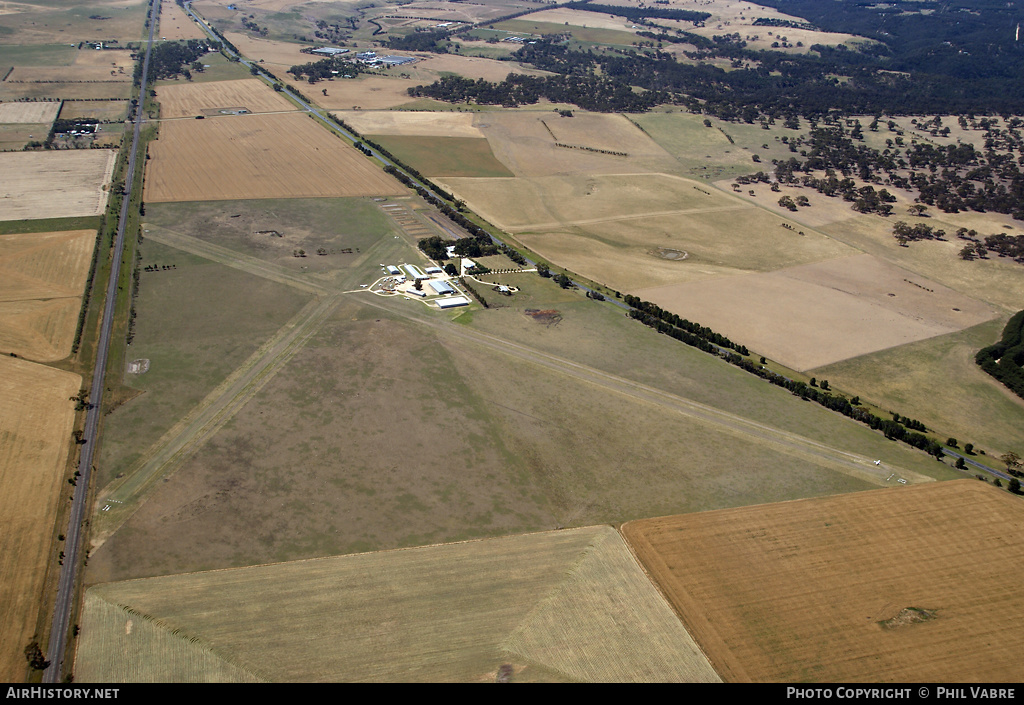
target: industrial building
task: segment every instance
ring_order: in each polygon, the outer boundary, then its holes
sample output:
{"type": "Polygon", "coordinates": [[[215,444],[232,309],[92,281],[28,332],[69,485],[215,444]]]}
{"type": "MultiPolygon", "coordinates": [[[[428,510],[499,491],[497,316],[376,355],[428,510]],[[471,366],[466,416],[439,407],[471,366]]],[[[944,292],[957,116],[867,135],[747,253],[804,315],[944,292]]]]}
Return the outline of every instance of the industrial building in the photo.
{"type": "Polygon", "coordinates": [[[465,296],[455,296],[436,300],[437,305],[441,308],[444,309],[455,307],[468,305],[470,302],[465,296]]]}

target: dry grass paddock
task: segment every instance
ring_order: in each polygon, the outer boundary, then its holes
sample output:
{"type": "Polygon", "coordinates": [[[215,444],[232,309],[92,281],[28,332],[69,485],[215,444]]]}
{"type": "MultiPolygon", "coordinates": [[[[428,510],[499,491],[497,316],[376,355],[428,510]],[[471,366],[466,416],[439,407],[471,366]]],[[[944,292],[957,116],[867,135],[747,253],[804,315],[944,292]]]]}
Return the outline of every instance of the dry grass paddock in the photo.
{"type": "Polygon", "coordinates": [[[246,79],[200,83],[182,83],[162,86],[157,89],[157,97],[161,106],[161,117],[168,118],[193,117],[199,115],[214,115],[221,109],[245,108],[252,113],[295,111],[296,107],[260,80],[253,78],[246,79]]]}
{"type": "Polygon", "coordinates": [[[404,187],[370,163],[368,159],[303,114],[271,114],[211,118],[202,121],[192,120],[169,121],[162,125],[160,138],[150,146],[151,160],[146,180],[145,201],[152,202],[275,198],[328,197],[379,195],[402,193],[404,187]]]}
{"type": "Polygon", "coordinates": [[[127,101],[63,101],[60,111],[60,119],[93,118],[101,120],[121,121],[125,116],[128,108],[127,101]]]}
{"type": "Polygon", "coordinates": [[[416,81],[395,76],[366,75],[355,79],[344,79],[319,83],[314,86],[282,76],[287,84],[314,99],[316,104],[330,110],[350,110],[357,109],[380,110],[401,106],[413,100],[408,93],[408,88],[418,85],[416,81]],[[321,90],[328,90],[327,96],[322,95],[321,90]]]}
{"type": "Polygon", "coordinates": [[[453,54],[414,54],[421,59],[414,65],[417,70],[433,72],[438,78],[445,73],[455,73],[469,79],[481,79],[493,82],[502,82],[510,73],[536,76],[551,75],[550,72],[534,69],[518,62],[506,61],[500,61],[488,58],[464,56],[453,54]]]}
{"type": "Polygon", "coordinates": [[[103,213],[107,200],[107,188],[110,181],[117,153],[112,150],[75,150],[56,152],[0,153],[0,173],[11,175],[16,174],[19,178],[0,181],[0,220],[34,219],[97,215],[103,213]]]}
{"type": "Polygon", "coordinates": [[[68,399],[79,391],[82,379],[77,375],[3,355],[0,359],[0,486],[3,490],[0,500],[0,625],[0,679],[10,683],[24,681],[27,669],[23,648],[32,640],[40,610],[45,574],[51,561],[56,561],[56,550],[52,545],[55,518],[62,488],[69,488],[63,479],[74,417],[74,404],[68,399]]]}
{"type": "Polygon", "coordinates": [[[299,50],[312,45],[306,44],[299,44],[259,38],[247,33],[228,32],[224,35],[230,41],[248,58],[262,64],[269,70],[282,79],[287,77],[285,72],[292,66],[314,62],[321,58],[314,55],[303,53],[299,50]]]}
{"type": "Polygon", "coordinates": [[[160,16],[156,36],[170,41],[196,39],[206,39],[207,36],[174,0],[161,0],[160,16]]]}
{"type": "Polygon", "coordinates": [[[474,125],[475,115],[471,113],[445,112],[360,111],[338,111],[333,113],[361,134],[380,135],[452,137],[473,138],[481,138],[485,135],[474,125]]]}
{"type": "Polygon", "coordinates": [[[643,573],[620,536],[608,526],[570,530],[106,584],[90,588],[75,669],[77,681],[173,680],[200,681],[217,677],[297,681],[495,681],[502,668],[517,681],[720,681],[663,597],[643,573]]]}
{"type": "Polygon", "coordinates": [[[0,123],[10,123],[14,124],[23,123],[52,123],[61,108],[61,102],[12,102],[10,103],[0,103],[0,123]]]}
{"type": "Polygon", "coordinates": [[[689,629],[725,681],[790,682],[1011,682],[1020,680],[1017,655],[1024,644],[1024,599],[1017,588],[1024,573],[1024,517],[1020,499],[971,478],[957,481],[630,522],[622,527],[623,534],[647,570],[672,602],[689,629]]]}
{"type": "Polygon", "coordinates": [[[87,66],[53,67],[15,67],[5,82],[17,83],[22,82],[30,83],[37,82],[51,83],[56,82],[131,82],[133,73],[108,66],[87,66]]]}
{"type": "Polygon", "coordinates": [[[2,15],[2,24],[14,31],[4,36],[5,44],[33,45],[64,44],[89,39],[124,42],[137,41],[143,38],[143,30],[148,4],[142,0],[63,0],[59,2],[44,0],[37,2],[27,0],[6,5],[12,11],[2,15]]]}
{"type": "Polygon", "coordinates": [[[127,100],[131,89],[131,82],[130,78],[124,81],[107,81],[85,82],[78,81],[50,82],[30,82],[20,83],[8,81],[0,82],[0,101],[37,100],[43,99],[52,100],[127,100]]]}
{"type": "Polygon", "coordinates": [[[518,19],[531,22],[542,22],[563,25],[567,24],[572,26],[588,28],[615,30],[633,33],[639,30],[633,29],[634,23],[628,21],[623,17],[594,12],[561,8],[544,10],[524,16],[518,19]]]}
{"type": "Polygon", "coordinates": [[[71,68],[84,67],[93,67],[106,68],[115,70],[122,69],[129,74],[129,81],[136,61],[132,58],[133,51],[125,49],[109,49],[97,50],[86,47],[77,51],[71,68]]]}
{"type": "Polygon", "coordinates": [[[496,157],[519,177],[539,177],[554,174],[570,174],[584,176],[641,172],[672,172],[679,166],[671,156],[625,117],[620,115],[586,113],[574,110],[574,118],[563,118],[553,111],[534,108],[480,113],[474,124],[487,136],[496,157]],[[623,153],[629,156],[604,154],[583,149],[557,147],[557,143],[623,153]]]}
{"type": "Polygon", "coordinates": [[[973,326],[998,315],[995,308],[928,279],[899,268],[870,255],[862,254],[765,273],[712,279],[678,285],[638,290],[634,293],[680,315],[700,322],[791,368],[804,370],[973,326]]]}
{"type": "Polygon", "coordinates": [[[660,215],[746,208],[745,204],[724,194],[713,191],[697,191],[695,182],[662,174],[622,173],[592,176],[557,176],[511,179],[448,178],[444,182],[485,218],[511,232],[533,231],[660,215]]]}

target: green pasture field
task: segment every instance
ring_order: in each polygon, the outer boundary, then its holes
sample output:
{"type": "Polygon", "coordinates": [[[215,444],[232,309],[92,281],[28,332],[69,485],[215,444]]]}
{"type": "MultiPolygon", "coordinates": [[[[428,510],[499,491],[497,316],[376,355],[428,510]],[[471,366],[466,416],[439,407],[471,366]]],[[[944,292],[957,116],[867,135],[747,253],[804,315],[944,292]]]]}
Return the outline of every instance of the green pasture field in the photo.
{"type": "Polygon", "coordinates": [[[43,142],[47,137],[50,125],[46,123],[32,124],[26,123],[0,125],[0,151],[12,151],[21,150],[30,141],[43,142]]]}
{"type": "Polygon", "coordinates": [[[369,135],[370,139],[380,144],[402,161],[428,176],[501,177],[514,177],[512,173],[495,158],[487,140],[482,138],[437,137],[387,135],[369,135]]]}
{"type": "Polygon", "coordinates": [[[83,40],[128,42],[142,39],[148,3],[142,0],[132,3],[98,0],[32,0],[31,5],[51,6],[52,10],[29,11],[0,15],[0,34],[4,39],[4,43],[19,44],[53,44],[59,42],[76,43],[83,40]]]}
{"type": "Polygon", "coordinates": [[[548,22],[536,22],[525,19],[512,19],[493,25],[494,29],[505,30],[519,35],[523,34],[550,35],[571,34],[572,38],[583,44],[621,46],[627,46],[632,47],[637,40],[637,36],[631,32],[598,28],[589,28],[573,25],[564,25],[548,22]]]}
{"type": "Polygon", "coordinates": [[[771,159],[787,160],[790,156],[800,157],[788,151],[788,147],[774,138],[785,134],[792,138],[802,134],[800,130],[783,129],[780,121],[769,130],[763,130],[760,126],[721,121],[715,118],[668,109],[663,111],[627,116],[662,147],[678,160],[681,174],[694,178],[716,180],[763,171],[771,171],[771,159]],[[702,122],[708,118],[713,125],[706,128],[702,122]],[[761,159],[761,164],[753,161],[754,153],[761,159]],[[769,149],[762,148],[765,143],[769,149]]]}
{"type": "MultiPolygon", "coordinates": [[[[4,43],[0,45],[0,66],[6,67],[17,66],[70,66],[77,55],[77,42],[70,38],[67,43],[47,45],[23,45],[8,43],[12,38],[4,37],[4,43]]],[[[0,16],[1,24],[3,16],[0,16]]]]}
{"type": "Polygon", "coordinates": [[[40,219],[0,221],[0,234],[43,232],[53,232],[71,230],[98,229],[101,221],[101,216],[75,216],[77,217],[40,219]]]}
{"type": "Polygon", "coordinates": [[[310,277],[315,283],[334,288],[353,288],[359,284],[373,282],[379,275],[379,264],[389,256],[416,257],[404,240],[394,240],[394,225],[385,216],[378,203],[369,198],[269,199],[254,201],[230,201],[147,204],[146,224],[157,232],[161,230],[196,238],[275,265],[289,272],[310,277]],[[305,257],[294,256],[299,248],[307,252],[305,257]],[[317,255],[318,248],[329,250],[327,255],[317,255]]]}
{"type": "Polygon", "coordinates": [[[504,664],[512,681],[719,681],[718,677],[661,594],[647,578],[615,530],[605,526],[445,545],[99,585],[89,589],[75,674],[77,682],[257,680],[309,682],[314,681],[494,682],[504,664]]]}
{"type": "Polygon", "coordinates": [[[983,372],[973,360],[977,351],[999,339],[1008,315],[959,332],[894,348],[834,364],[809,372],[821,379],[828,379],[833,386],[856,391],[860,396],[884,409],[890,409],[919,420],[958,440],[961,447],[968,442],[996,457],[1010,450],[1024,456],[1024,439],[1020,436],[1024,423],[1024,402],[983,372]]]}
{"type": "Polygon", "coordinates": [[[124,373],[124,382],[129,388],[139,390],[140,395],[114,411],[105,421],[98,468],[98,487],[102,487],[144,454],[152,444],[297,311],[309,297],[298,291],[145,239],[140,247],[141,254],[140,269],[150,265],[176,265],[175,270],[141,271],[139,292],[135,302],[135,337],[125,356],[127,361],[144,358],[152,361],[149,371],[139,376],[124,373]]]}
{"type": "Polygon", "coordinates": [[[608,303],[592,302],[579,292],[561,290],[550,281],[529,274],[485,275],[485,279],[521,287],[522,291],[509,300],[493,293],[492,297],[505,303],[505,307],[473,312],[470,326],[484,333],[499,335],[510,342],[529,345],[540,351],[562,357],[701,403],[828,444],[832,447],[885,459],[888,463],[944,480],[956,475],[921,452],[891,442],[861,424],[793,397],[790,393],[697,350],[660,334],[624,316],[622,310],[608,303]],[[564,318],[555,326],[540,326],[523,313],[528,308],[561,310],[564,318]]]}
{"type": "MultiPolygon", "coordinates": [[[[221,53],[211,53],[205,55],[201,60],[203,64],[210,66],[201,72],[195,71],[191,72],[192,77],[191,82],[198,83],[243,79],[252,77],[249,70],[239,62],[230,61],[221,53]]],[[[186,82],[184,78],[179,76],[175,79],[157,81],[155,85],[157,87],[186,82]]]]}

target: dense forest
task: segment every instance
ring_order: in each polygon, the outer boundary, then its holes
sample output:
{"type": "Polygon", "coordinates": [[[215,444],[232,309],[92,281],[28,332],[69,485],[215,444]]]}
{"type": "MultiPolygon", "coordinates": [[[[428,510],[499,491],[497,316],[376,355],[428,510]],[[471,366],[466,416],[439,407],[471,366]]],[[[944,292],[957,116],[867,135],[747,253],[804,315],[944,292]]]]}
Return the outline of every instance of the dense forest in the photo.
{"type": "Polygon", "coordinates": [[[1024,397],[1024,309],[1010,318],[1004,330],[1001,341],[980,351],[976,354],[976,362],[984,371],[997,379],[1019,396],[1024,397]]]}
{"type": "MultiPolygon", "coordinates": [[[[876,40],[853,49],[815,45],[807,55],[751,50],[737,33],[707,38],[680,30],[640,33],[652,42],[686,43],[696,48],[685,56],[698,62],[721,57],[733,63],[730,71],[705,63],[682,63],[656,47],[651,53],[618,49],[604,53],[570,48],[561,38],[548,38],[522,46],[512,58],[572,78],[577,90],[558,81],[542,82],[525,94],[516,82],[466,85],[463,94],[438,84],[411,89],[418,95],[491,104],[516,105],[531,101],[535,93],[552,100],[567,100],[583,107],[593,99],[595,77],[659,93],[693,111],[752,122],[763,116],[794,114],[821,116],[834,109],[846,114],[1020,113],[1024,108],[1024,47],[1015,40],[1017,13],[1014,6],[982,0],[959,4],[920,2],[879,5],[819,0],[776,0],[764,4],[780,6],[788,13],[801,15],[824,30],[861,34],[876,40]],[[907,4],[908,15],[891,8],[907,4]]],[[[628,10],[585,2],[570,3],[575,8],[619,14],[628,10]]],[[[645,18],[658,17],[667,10],[646,7],[635,10],[638,22],[651,25],[645,18]]],[[[629,109],[613,103],[603,108],[608,111],[644,110],[650,107],[642,100],[629,109]]]]}

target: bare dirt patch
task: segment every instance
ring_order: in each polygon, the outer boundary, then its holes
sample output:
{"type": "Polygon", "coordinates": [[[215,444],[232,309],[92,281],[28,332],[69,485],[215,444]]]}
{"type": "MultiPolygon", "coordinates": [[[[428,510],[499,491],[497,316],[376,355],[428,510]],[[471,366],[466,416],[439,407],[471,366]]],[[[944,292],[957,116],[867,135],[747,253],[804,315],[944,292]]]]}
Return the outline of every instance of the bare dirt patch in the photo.
{"type": "Polygon", "coordinates": [[[361,154],[306,116],[297,114],[277,114],[209,118],[205,120],[185,120],[164,122],[160,138],[150,146],[151,161],[146,181],[145,200],[151,202],[276,198],[359,196],[402,193],[404,187],[375,167],[361,154]]]}
{"type": "Polygon", "coordinates": [[[3,489],[0,510],[0,629],[4,636],[0,643],[0,678],[7,682],[24,682],[26,662],[23,650],[35,633],[46,570],[51,561],[56,561],[52,544],[55,518],[62,488],[69,487],[63,479],[74,417],[74,406],[68,399],[79,391],[82,379],[77,375],[5,356],[0,358],[0,485],[3,489]]]}
{"type": "Polygon", "coordinates": [[[41,219],[101,214],[106,206],[108,185],[110,181],[117,153],[112,150],[74,150],[76,151],[8,153],[0,154],[0,174],[17,175],[17,179],[6,179],[0,183],[0,220],[41,219]]]}
{"type": "Polygon", "coordinates": [[[625,523],[622,532],[648,571],[667,596],[725,681],[816,682],[1013,682],[1020,679],[1015,655],[1024,642],[1021,618],[1024,601],[1017,590],[1024,566],[1015,558],[1023,547],[1024,521],[1019,499],[974,479],[625,523]],[[999,595],[999,608],[993,608],[991,595],[999,595]]]}
{"type": "Polygon", "coordinates": [[[166,118],[192,117],[202,114],[214,114],[221,109],[245,110],[251,113],[293,111],[298,109],[261,81],[255,78],[205,83],[183,83],[162,86],[157,89],[157,97],[161,106],[161,117],[166,118]]]}
{"type": "Polygon", "coordinates": [[[60,102],[18,102],[0,103],[0,123],[52,123],[61,108],[60,102]]]}

